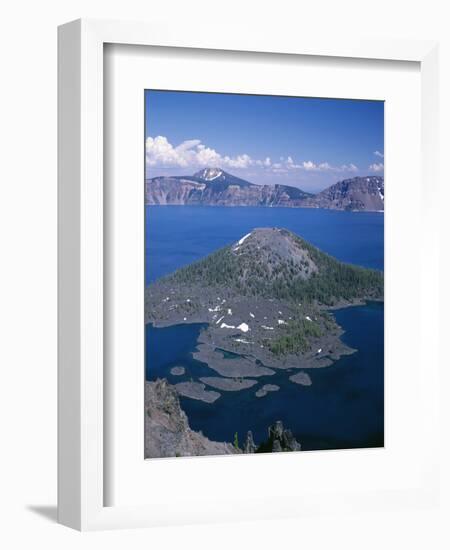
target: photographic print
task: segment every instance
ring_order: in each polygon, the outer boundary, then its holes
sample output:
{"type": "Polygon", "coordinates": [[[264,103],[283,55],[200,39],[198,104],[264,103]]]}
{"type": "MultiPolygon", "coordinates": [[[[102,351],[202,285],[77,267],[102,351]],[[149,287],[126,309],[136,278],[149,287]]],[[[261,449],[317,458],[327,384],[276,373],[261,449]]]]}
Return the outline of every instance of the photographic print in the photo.
{"type": "Polygon", "coordinates": [[[145,458],[151,458],[384,447],[384,102],[377,101],[149,90],[145,91],[145,458]]]}

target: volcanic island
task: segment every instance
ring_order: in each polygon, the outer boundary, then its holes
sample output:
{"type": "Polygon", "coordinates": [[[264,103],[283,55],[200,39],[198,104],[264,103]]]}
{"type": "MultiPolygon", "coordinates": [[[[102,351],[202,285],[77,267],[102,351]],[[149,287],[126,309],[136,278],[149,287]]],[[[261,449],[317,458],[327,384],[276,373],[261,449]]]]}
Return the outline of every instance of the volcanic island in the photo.
{"type": "MultiPolygon", "coordinates": [[[[256,385],[258,377],[274,374],[276,368],[296,371],[289,377],[293,383],[311,385],[311,379],[305,370],[329,366],[343,355],[355,352],[341,341],[343,331],[330,312],[334,309],[361,304],[368,300],[383,300],[383,272],[341,262],[286,229],[272,228],[257,228],[230,245],[220,249],[200,260],[184,267],[148,286],[145,295],[145,321],[159,327],[190,323],[204,323],[205,327],[200,333],[194,358],[207,364],[215,376],[180,383],[179,394],[212,402],[205,385],[213,390],[216,397],[220,396],[220,391],[239,391],[256,385]],[[235,357],[233,361],[227,360],[231,353],[235,357]]],[[[254,387],[263,396],[268,392],[264,389],[254,387]]]]}

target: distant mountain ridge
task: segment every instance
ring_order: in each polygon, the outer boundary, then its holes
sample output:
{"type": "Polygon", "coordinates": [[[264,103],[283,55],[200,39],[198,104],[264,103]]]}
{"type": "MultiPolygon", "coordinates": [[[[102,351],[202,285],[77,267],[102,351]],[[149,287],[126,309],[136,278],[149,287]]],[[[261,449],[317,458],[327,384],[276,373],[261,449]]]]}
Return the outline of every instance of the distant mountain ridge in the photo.
{"type": "Polygon", "coordinates": [[[315,195],[304,191],[296,187],[278,184],[272,185],[260,185],[241,179],[218,168],[205,168],[190,176],[156,177],[146,180],[146,205],[194,205],[217,206],[276,206],[310,208],[323,208],[341,210],[370,211],[384,211],[384,178],[379,176],[356,177],[339,182],[315,195]]]}
{"type": "Polygon", "coordinates": [[[357,177],[340,181],[324,190],[319,193],[310,199],[305,200],[305,207],[323,208],[341,210],[364,211],[384,211],[384,178],[379,176],[369,176],[367,177],[357,177]]]}

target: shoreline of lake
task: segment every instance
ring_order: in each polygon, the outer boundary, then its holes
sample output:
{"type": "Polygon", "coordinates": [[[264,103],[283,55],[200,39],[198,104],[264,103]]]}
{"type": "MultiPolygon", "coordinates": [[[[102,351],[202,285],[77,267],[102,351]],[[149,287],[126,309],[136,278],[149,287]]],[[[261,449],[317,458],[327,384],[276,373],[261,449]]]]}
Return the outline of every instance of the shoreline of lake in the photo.
{"type": "MultiPolygon", "coordinates": [[[[288,379],[296,373],[305,372],[301,369],[275,370],[275,374],[257,378],[259,383],[241,391],[219,391],[222,395],[211,404],[180,395],[181,406],[186,413],[193,429],[203,432],[209,439],[232,442],[236,430],[243,439],[248,429],[252,430],[257,444],[266,438],[265,427],[280,418],[290,426],[295,436],[305,450],[313,450],[335,448],[356,448],[382,445],[383,407],[383,369],[376,368],[382,359],[384,303],[370,302],[362,306],[338,310],[337,315],[344,318],[342,322],[345,330],[342,337],[352,346],[360,346],[355,354],[344,356],[327,368],[308,370],[313,385],[305,386],[288,379]],[[273,384],[280,387],[279,391],[270,392],[259,398],[254,394],[266,384],[273,384]],[[363,410],[373,407],[377,403],[377,415],[367,415],[363,410]],[[366,382],[367,376],[379,382],[366,382]],[[334,403],[337,398],[339,404],[334,412],[334,403]],[[264,402],[262,409],[257,405],[264,402]],[[374,421],[374,429],[369,427],[374,421]]],[[[160,329],[148,326],[148,335],[152,334],[155,341],[162,343],[162,336],[172,343],[180,340],[180,335],[190,333],[189,341],[180,352],[168,353],[160,359],[159,366],[153,362],[148,379],[167,378],[174,386],[180,381],[199,380],[203,377],[214,376],[214,370],[192,357],[202,325],[188,326],[184,325],[160,329]],[[171,376],[170,371],[173,365],[183,365],[186,371],[184,376],[171,376]]],[[[231,363],[236,358],[228,358],[231,363]]]]}

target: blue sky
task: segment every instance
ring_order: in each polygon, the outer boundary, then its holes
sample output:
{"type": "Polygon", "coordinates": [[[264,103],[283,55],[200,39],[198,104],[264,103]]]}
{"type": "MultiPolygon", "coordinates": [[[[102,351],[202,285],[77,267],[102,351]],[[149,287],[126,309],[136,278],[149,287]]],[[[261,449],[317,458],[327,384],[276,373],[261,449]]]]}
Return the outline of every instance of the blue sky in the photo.
{"type": "Polygon", "coordinates": [[[345,100],[183,92],[157,91],[147,90],[145,95],[146,109],[146,177],[165,175],[189,175],[206,166],[216,166],[254,183],[294,185],[308,191],[317,191],[348,177],[384,174],[384,103],[377,101],[345,100]]]}

